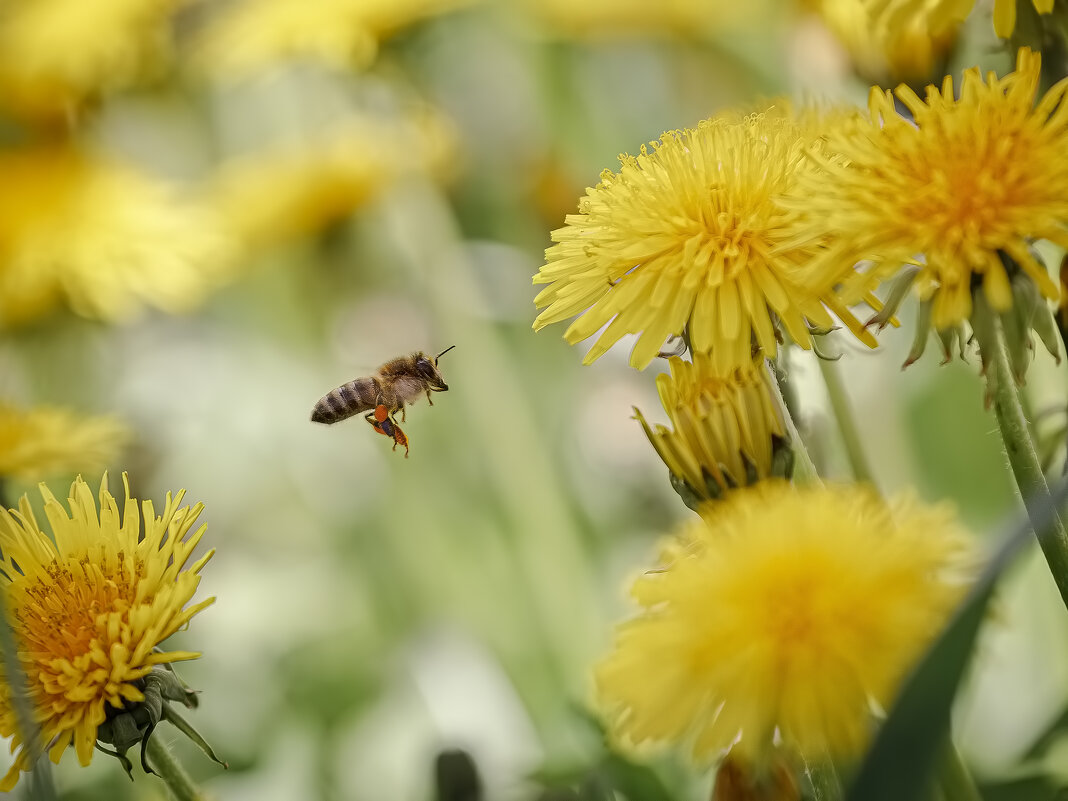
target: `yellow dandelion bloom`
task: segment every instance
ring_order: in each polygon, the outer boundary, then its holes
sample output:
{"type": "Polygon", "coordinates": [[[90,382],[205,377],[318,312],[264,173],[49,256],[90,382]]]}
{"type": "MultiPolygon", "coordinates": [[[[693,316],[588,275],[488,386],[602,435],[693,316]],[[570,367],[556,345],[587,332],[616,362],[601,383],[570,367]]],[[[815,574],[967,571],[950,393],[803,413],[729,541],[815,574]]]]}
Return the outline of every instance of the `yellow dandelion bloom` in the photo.
{"type": "Polygon", "coordinates": [[[175,197],[168,187],[126,166],[60,145],[0,152],[0,284],[0,324],[9,325],[31,321],[63,303],[80,315],[110,321],[123,321],[138,315],[146,305],[174,313],[191,310],[229,275],[231,250],[217,219],[206,209],[175,197]]]}
{"type": "Polygon", "coordinates": [[[171,16],[181,0],[95,0],[87,3],[80,0],[5,0],[0,15],[0,102],[10,110],[35,119],[62,119],[91,99],[125,87],[157,72],[167,63],[171,50],[171,16]]]}
{"type": "Polygon", "coordinates": [[[804,176],[807,210],[818,229],[832,227],[842,248],[838,257],[849,260],[870,259],[873,275],[885,277],[918,258],[915,284],[922,300],[931,302],[931,323],[939,330],[958,325],[970,316],[972,286],[980,283],[993,309],[1007,311],[1013,304],[1012,279],[1004,255],[1050,299],[1058,298],[1058,288],[1028,247],[1033,239],[1046,239],[1068,247],[1068,163],[1061,157],[1068,145],[1068,106],[1063,103],[1068,81],[1059,82],[1035,105],[1040,79],[1040,56],[1025,48],[1019,51],[1016,71],[1000,79],[991,73],[984,80],[977,68],[964,72],[958,100],[949,76],[940,89],[929,87],[925,102],[906,86],[897,87],[896,95],[912,115],[911,121],[895,111],[893,95],[873,87],[870,99],[872,122],[832,136],[833,145],[848,161],[821,160],[827,171],[804,176]]]}
{"type": "Polygon", "coordinates": [[[12,477],[24,481],[32,481],[57,473],[100,472],[115,459],[129,438],[129,431],[118,420],[108,417],[83,417],[67,409],[41,406],[27,411],[0,401],[0,477],[12,477]]]}
{"type": "Polygon", "coordinates": [[[603,171],[600,182],[580,202],[579,213],[565,218],[566,226],[551,233],[555,244],[546,251],[546,263],[534,278],[534,284],[549,284],[534,300],[542,311],[534,322],[535,329],[579,315],[563,335],[570,344],[585,340],[608,324],[583,361],[590,364],[626,334],[641,334],[631,354],[630,365],[643,369],[658,353],[668,337],[688,330],[693,351],[712,354],[722,370],[751,363],[754,343],[769,357],[776,353],[778,322],[801,347],[811,347],[810,326],[831,327],[830,307],[869,347],[876,343],[841,303],[833,288],[841,273],[815,272],[810,265],[826,249],[825,233],[806,234],[797,224],[798,215],[781,206],[778,199],[795,191],[801,174],[817,168],[806,152],[821,145],[808,127],[777,111],[741,118],[705,120],[694,129],[670,132],[636,156],[622,155],[620,172],[603,171]]]}
{"type": "MultiPolygon", "coordinates": [[[[892,34],[920,21],[937,33],[961,22],[969,15],[975,4],[974,0],[862,0],[878,25],[892,34]]],[[[1017,0],[994,0],[993,21],[995,32],[1000,38],[1009,38],[1015,29],[1017,0]]],[[[1051,14],[1055,0],[1031,0],[1035,9],[1039,14],[1051,14]]]]}
{"type": "MultiPolygon", "coordinates": [[[[0,579],[38,727],[52,761],[57,763],[72,742],[81,765],[90,764],[101,725],[146,700],[144,680],[157,666],[198,657],[200,653],[157,648],[200,611],[215,601],[212,597],[188,607],[199,583],[199,573],[215,552],[211,550],[187,568],[186,564],[205,531],[204,524],[190,534],[203,506],[179,508],[184,492],[167,496],[162,514],[157,517],[151,500],[139,504],[132,497],[124,474],[125,501],[122,510],[108,490],[106,473],[99,490],[99,512],[90,488],[79,478],[71,487],[68,513],[43,484],[41,490],[52,537],[40,530],[27,497],[22,498],[17,511],[0,510],[0,549],[4,555],[0,579]]],[[[0,669],[0,735],[13,738],[14,747],[24,744],[16,721],[11,689],[4,668],[0,669]]],[[[31,768],[33,760],[24,747],[0,785],[0,790],[11,790],[21,772],[31,768]]]]}
{"type": "Polygon", "coordinates": [[[446,12],[464,4],[468,0],[315,0],[239,0],[230,4],[209,23],[196,46],[195,59],[203,71],[226,77],[244,77],[285,61],[312,60],[335,68],[366,67],[376,58],[379,42],[396,31],[422,19],[446,12]]]}
{"type": "Polygon", "coordinates": [[[598,666],[596,677],[599,699],[607,713],[610,730],[624,742],[686,742],[701,762],[734,745],[740,755],[758,760],[768,755],[779,737],[787,748],[816,758],[856,756],[864,748],[872,726],[871,703],[888,707],[904,675],[941,627],[965,588],[960,578],[965,541],[946,508],[925,507],[906,497],[886,502],[870,489],[861,486],[799,488],[782,481],[769,481],[727,494],[709,519],[691,522],[672,561],[638,579],[631,591],[644,611],[617,629],[615,650],[598,666]]]}
{"type": "Polygon", "coordinates": [[[286,144],[235,157],[222,165],[207,190],[208,199],[230,230],[250,246],[262,246],[290,238],[312,234],[352,213],[402,175],[414,172],[441,171],[457,150],[451,130],[440,118],[427,113],[424,117],[392,121],[359,120],[346,122],[334,130],[300,142],[286,144]]]}
{"type": "Polygon", "coordinates": [[[737,368],[725,374],[717,370],[709,357],[697,352],[692,363],[677,357],[670,358],[670,375],[657,375],[657,387],[661,401],[671,423],[671,429],[659,424],[652,429],[638,409],[636,415],[650,441],[670,471],[674,482],[682,481],[694,499],[707,500],[719,497],[726,490],[767,478],[778,468],[786,469],[789,465],[777,463],[776,455],[788,450],[782,417],[773,400],[767,382],[769,378],[762,361],[737,368]]]}

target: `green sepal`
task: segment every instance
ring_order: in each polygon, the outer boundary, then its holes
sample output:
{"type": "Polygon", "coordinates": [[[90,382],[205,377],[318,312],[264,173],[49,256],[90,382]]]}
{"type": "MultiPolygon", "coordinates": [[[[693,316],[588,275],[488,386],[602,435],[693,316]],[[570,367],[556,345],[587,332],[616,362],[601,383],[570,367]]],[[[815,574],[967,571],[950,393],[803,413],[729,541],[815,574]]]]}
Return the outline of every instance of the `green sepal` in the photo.
{"type": "Polygon", "coordinates": [[[213,761],[228,770],[228,763],[220,759],[201,734],[169,704],[164,703],[163,708],[163,714],[162,719],[169,722],[195,744],[213,761]]]}

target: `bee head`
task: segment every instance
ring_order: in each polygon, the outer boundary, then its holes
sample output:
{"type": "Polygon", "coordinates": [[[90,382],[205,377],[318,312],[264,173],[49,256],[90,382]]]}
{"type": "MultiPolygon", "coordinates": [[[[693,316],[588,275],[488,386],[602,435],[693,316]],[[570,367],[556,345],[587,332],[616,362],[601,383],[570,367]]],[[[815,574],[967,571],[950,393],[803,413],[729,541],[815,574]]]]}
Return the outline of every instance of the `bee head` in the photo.
{"type": "Polygon", "coordinates": [[[432,359],[422,353],[417,354],[415,362],[415,369],[417,373],[422,379],[426,381],[430,389],[434,391],[444,391],[448,390],[448,386],[441,375],[437,365],[438,359],[455,345],[447,349],[432,359]]]}

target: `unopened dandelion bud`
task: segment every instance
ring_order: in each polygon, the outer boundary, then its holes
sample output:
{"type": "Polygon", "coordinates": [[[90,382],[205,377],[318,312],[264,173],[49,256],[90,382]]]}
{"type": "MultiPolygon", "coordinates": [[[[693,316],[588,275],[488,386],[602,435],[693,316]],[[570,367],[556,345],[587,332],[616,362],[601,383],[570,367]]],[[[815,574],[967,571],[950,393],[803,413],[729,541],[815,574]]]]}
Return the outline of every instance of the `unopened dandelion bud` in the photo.
{"type": "Polygon", "coordinates": [[[768,375],[761,362],[722,372],[708,355],[696,352],[691,363],[674,356],[669,362],[671,373],[658,376],[657,385],[662,403],[672,426],[651,426],[636,408],[635,413],[651,443],[669,469],[673,486],[688,506],[695,508],[702,501],[717,499],[729,490],[756,483],[790,468],[792,459],[782,419],[774,403],[767,383],[768,375]]]}

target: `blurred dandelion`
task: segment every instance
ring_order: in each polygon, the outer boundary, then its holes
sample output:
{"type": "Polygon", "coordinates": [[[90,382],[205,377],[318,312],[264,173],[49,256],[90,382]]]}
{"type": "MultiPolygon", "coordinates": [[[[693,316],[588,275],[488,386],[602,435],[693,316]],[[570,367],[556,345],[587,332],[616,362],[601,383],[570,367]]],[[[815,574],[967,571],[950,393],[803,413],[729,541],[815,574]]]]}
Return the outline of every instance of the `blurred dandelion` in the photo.
{"type": "Polygon", "coordinates": [[[652,35],[670,35],[686,38],[719,31],[724,27],[756,26],[772,8],[762,0],[747,4],[734,3],[723,0],[670,0],[658,4],[656,14],[650,14],[648,4],[639,0],[587,0],[575,3],[570,0],[526,0],[523,4],[545,30],[571,38],[600,39],[622,36],[646,38],[652,35]]]}
{"type": "Polygon", "coordinates": [[[231,79],[244,78],[284,62],[317,62],[336,69],[363,68],[374,62],[381,41],[396,31],[422,19],[446,12],[471,2],[467,0],[321,0],[311,3],[300,0],[239,0],[224,8],[206,27],[195,47],[194,60],[200,70],[215,76],[231,79]]]}
{"type": "MultiPolygon", "coordinates": [[[[202,507],[179,507],[183,494],[167,495],[163,513],[156,517],[152,501],[143,501],[140,514],[124,473],[125,500],[122,511],[108,489],[106,472],[99,488],[99,512],[89,486],[79,478],[71,487],[68,513],[43,484],[44,511],[53,533],[51,538],[39,528],[27,497],[21,499],[18,510],[0,510],[0,543],[3,553],[0,580],[36,720],[52,761],[57,763],[72,742],[81,765],[89,765],[98,742],[114,745],[120,754],[137,741],[147,740],[160,716],[160,708],[149,703],[150,686],[157,699],[189,700],[164,666],[200,656],[185,650],[164,651],[157,647],[215,599],[210,598],[188,607],[200,581],[199,573],[215,552],[210,551],[186,569],[186,564],[205,531],[204,524],[190,534],[202,507]]],[[[13,738],[13,749],[22,745],[14,764],[0,784],[0,790],[10,790],[39,755],[29,753],[16,717],[12,687],[6,666],[0,669],[0,735],[13,738]]]]}
{"type": "Polygon", "coordinates": [[[927,324],[940,331],[960,326],[972,313],[972,287],[979,284],[994,311],[1008,311],[1021,291],[1036,292],[1049,299],[1058,298],[1058,287],[1029,247],[1034,239],[1046,239],[1068,247],[1068,164],[1059,156],[1068,144],[1068,109],[1062,103],[1068,82],[1058,83],[1034,106],[1040,78],[1040,56],[1025,48],[1019,50],[1016,71],[1000,79],[990,72],[985,81],[977,69],[965,71],[958,99],[954,94],[952,78],[946,77],[941,89],[929,87],[926,102],[904,85],[895,91],[914,119],[906,119],[895,110],[893,95],[873,87],[870,99],[872,122],[841,127],[831,135],[832,147],[847,158],[834,161],[813,153],[826,172],[805,173],[801,180],[807,191],[805,204],[815,229],[834,228],[838,258],[849,261],[867,260],[853,285],[867,288],[871,277],[897,276],[896,300],[905,295],[901,282],[914,285],[925,307],[918,336],[925,336],[927,324]]]}
{"type": "Polygon", "coordinates": [[[5,175],[0,191],[0,325],[14,325],[38,319],[63,302],[79,315],[114,322],[129,320],[149,306],[173,313],[190,311],[231,275],[233,250],[216,217],[206,208],[176,197],[167,186],[126,166],[65,145],[45,145],[0,153],[0,174],[5,175]]]}
{"type": "MultiPolygon", "coordinates": [[[[937,33],[961,22],[969,15],[975,4],[975,0],[862,0],[878,25],[892,35],[920,22],[937,33]]],[[[995,33],[1002,38],[1008,38],[1015,29],[1017,0],[994,0],[993,19],[995,33]]],[[[1031,0],[1036,11],[1041,14],[1049,14],[1053,11],[1054,0],[1031,0]]]]}
{"type": "Polygon", "coordinates": [[[725,491],[767,478],[775,473],[784,478],[791,461],[781,414],[776,407],[767,384],[768,374],[762,361],[737,368],[725,374],[717,371],[709,357],[699,353],[694,355],[692,363],[677,357],[670,358],[670,375],[657,375],[657,387],[661,401],[672,425],[671,429],[659,424],[652,428],[636,408],[636,416],[657,452],[668,467],[674,484],[691,500],[707,500],[719,497],[725,491]]]}
{"type": "Polygon", "coordinates": [[[872,3],[865,0],[815,0],[809,4],[819,15],[830,30],[846,49],[858,73],[874,83],[888,78],[903,80],[926,79],[945,57],[957,39],[960,19],[936,27],[930,15],[918,13],[895,17],[879,23],[873,17],[872,3]]]}
{"type": "Polygon", "coordinates": [[[414,172],[444,174],[457,149],[452,130],[442,118],[428,111],[424,115],[392,120],[356,119],[340,124],[329,132],[236,157],[223,164],[208,186],[207,197],[228,229],[252,248],[312,234],[352,213],[398,178],[414,172]]]}
{"type": "Polygon", "coordinates": [[[860,486],[800,488],[775,480],[731,492],[713,508],[710,519],[691,522],[675,545],[661,550],[670,560],[636,581],[631,592],[645,611],[617,629],[616,648],[600,665],[596,674],[599,696],[614,734],[626,742],[672,741],[689,743],[697,761],[707,760],[733,744],[739,754],[759,760],[770,754],[775,736],[808,758],[857,756],[866,744],[872,725],[871,702],[887,708],[903,675],[941,626],[964,587],[961,572],[965,540],[945,507],[927,508],[906,497],[885,502],[872,490],[860,486]]]}
{"type": "Polygon", "coordinates": [[[696,129],[668,132],[637,156],[622,155],[620,173],[602,172],[601,182],[580,201],[579,214],[566,216],[564,226],[551,234],[555,242],[533,283],[550,285],[537,295],[535,329],[578,315],[563,335],[571,345],[586,339],[608,324],[583,361],[591,364],[627,333],[641,333],[629,362],[640,370],[649,364],[669,337],[687,332],[693,352],[711,353],[721,371],[752,362],[754,342],[768,358],[776,355],[779,322],[799,346],[811,347],[810,327],[831,328],[830,308],[871,348],[875,343],[833,291],[842,269],[826,261],[824,269],[813,271],[810,265],[826,248],[825,232],[806,232],[797,225],[798,215],[780,206],[779,197],[796,192],[801,174],[816,171],[815,162],[805,157],[806,150],[822,147],[810,124],[800,124],[787,114],[774,109],[765,114],[702,121],[696,129]]]}
{"type": "Polygon", "coordinates": [[[185,0],[98,0],[90,4],[78,0],[7,0],[0,11],[0,103],[10,111],[26,118],[44,121],[62,121],[95,99],[160,73],[171,58],[171,16],[185,0]]]}
{"type": "Polygon", "coordinates": [[[0,401],[0,478],[11,477],[24,481],[34,481],[53,474],[81,472],[98,473],[114,460],[129,439],[129,429],[112,417],[83,417],[68,409],[53,407],[36,407],[32,409],[21,409],[0,401]]]}

